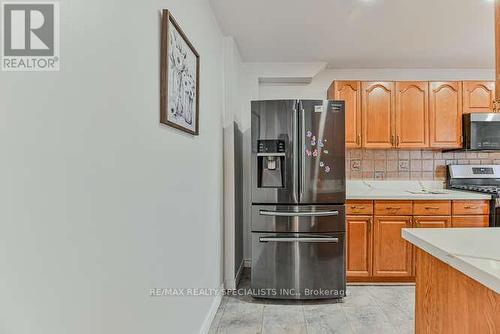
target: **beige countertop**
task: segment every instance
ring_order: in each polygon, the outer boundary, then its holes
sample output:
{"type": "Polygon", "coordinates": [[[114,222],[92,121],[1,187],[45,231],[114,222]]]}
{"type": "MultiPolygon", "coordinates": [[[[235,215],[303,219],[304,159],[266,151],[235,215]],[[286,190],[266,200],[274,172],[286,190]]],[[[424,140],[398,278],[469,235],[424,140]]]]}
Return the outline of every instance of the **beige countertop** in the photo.
{"type": "Polygon", "coordinates": [[[403,181],[353,180],[348,180],[346,186],[346,196],[347,200],[491,200],[491,195],[462,191],[450,190],[444,188],[444,183],[440,181],[403,181]]]}

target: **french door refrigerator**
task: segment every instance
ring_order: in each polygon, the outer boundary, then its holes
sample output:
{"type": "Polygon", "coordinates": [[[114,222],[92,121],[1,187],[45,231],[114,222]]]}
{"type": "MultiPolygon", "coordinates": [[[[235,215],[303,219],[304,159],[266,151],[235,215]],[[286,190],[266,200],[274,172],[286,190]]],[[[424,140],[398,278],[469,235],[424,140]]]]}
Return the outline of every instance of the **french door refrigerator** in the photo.
{"type": "Polygon", "coordinates": [[[253,101],[251,105],[252,115],[252,154],[251,161],[252,181],[252,207],[251,211],[252,247],[251,290],[254,297],[292,299],[342,298],[345,292],[345,124],[344,101],[304,100],[268,100],[264,101],[253,101]]]}

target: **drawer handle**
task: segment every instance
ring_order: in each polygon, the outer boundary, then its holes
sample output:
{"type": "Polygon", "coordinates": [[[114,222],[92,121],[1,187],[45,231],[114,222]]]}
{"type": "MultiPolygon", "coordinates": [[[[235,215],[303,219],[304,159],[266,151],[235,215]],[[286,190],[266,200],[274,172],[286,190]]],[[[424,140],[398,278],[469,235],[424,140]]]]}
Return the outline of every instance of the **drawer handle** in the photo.
{"type": "Polygon", "coordinates": [[[339,215],[339,211],[329,211],[307,212],[286,212],[274,211],[260,210],[260,215],[265,216],[270,216],[291,217],[318,217],[333,216],[337,216],[339,215]]]}
{"type": "Polygon", "coordinates": [[[365,206],[351,206],[351,209],[365,209],[365,206]]]}
{"type": "Polygon", "coordinates": [[[437,210],[440,208],[438,207],[425,207],[426,210],[437,210]]]}
{"type": "Polygon", "coordinates": [[[288,242],[309,243],[338,243],[339,239],[338,238],[330,237],[296,237],[298,238],[292,237],[262,237],[258,239],[261,242],[288,242]]]}
{"type": "Polygon", "coordinates": [[[477,209],[480,207],[476,206],[471,206],[467,205],[463,207],[466,209],[477,209]]]}
{"type": "Polygon", "coordinates": [[[402,208],[398,207],[388,207],[385,209],[390,210],[399,210],[402,208]]]}

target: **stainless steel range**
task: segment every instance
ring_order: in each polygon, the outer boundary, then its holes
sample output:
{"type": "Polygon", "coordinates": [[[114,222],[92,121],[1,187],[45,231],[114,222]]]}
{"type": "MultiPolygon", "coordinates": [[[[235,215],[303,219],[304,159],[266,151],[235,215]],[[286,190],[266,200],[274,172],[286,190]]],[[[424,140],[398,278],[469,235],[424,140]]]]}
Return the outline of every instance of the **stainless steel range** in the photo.
{"type": "Polygon", "coordinates": [[[500,227],[500,165],[448,165],[448,188],[490,194],[492,197],[490,215],[490,226],[500,227]]]}
{"type": "Polygon", "coordinates": [[[252,238],[252,255],[251,288],[255,297],[293,299],[341,298],[345,292],[345,153],[344,102],[315,100],[278,100],[252,102],[252,238]]]}

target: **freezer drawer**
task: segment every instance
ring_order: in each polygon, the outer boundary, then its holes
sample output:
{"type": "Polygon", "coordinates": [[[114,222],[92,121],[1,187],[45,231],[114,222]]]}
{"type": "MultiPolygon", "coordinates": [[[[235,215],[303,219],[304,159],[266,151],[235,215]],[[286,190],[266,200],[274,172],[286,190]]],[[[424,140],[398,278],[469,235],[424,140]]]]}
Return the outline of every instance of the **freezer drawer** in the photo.
{"type": "Polygon", "coordinates": [[[252,233],[252,257],[251,280],[251,290],[254,297],[261,298],[290,299],[313,299],[342,298],[345,294],[345,260],[344,253],[345,237],[344,233],[312,234],[264,233],[252,233]]]}
{"type": "Polygon", "coordinates": [[[269,205],[252,205],[252,232],[341,232],[345,231],[345,205],[328,205],[304,206],[269,205]]]}

